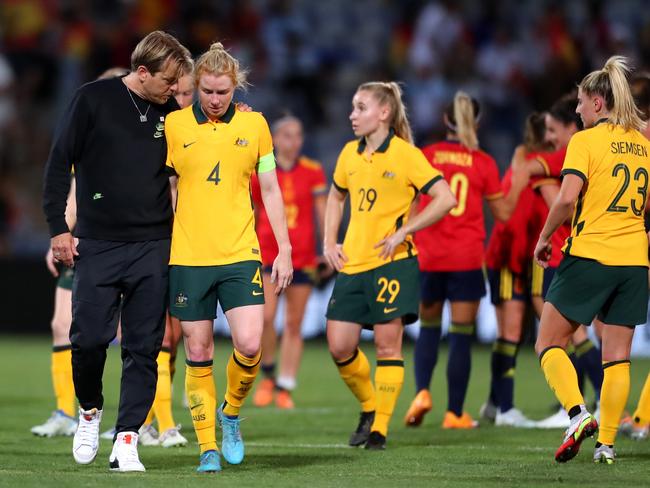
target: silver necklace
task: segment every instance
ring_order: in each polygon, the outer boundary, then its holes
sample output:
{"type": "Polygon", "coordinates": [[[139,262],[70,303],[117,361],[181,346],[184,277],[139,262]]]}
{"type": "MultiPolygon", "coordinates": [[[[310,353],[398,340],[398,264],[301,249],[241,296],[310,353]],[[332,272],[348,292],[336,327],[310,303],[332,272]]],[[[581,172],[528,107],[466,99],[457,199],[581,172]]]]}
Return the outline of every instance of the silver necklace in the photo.
{"type": "Polygon", "coordinates": [[[147,114],[149,110],[151,105],[149,103],[146,110],[144,114],[141,112],[139,108],[132,95],[131,91],[125,83],[125,86],[130,97],[132,101],[132,102],[139,114],[140,122],[143,123],[147,122],[147,114]]]}

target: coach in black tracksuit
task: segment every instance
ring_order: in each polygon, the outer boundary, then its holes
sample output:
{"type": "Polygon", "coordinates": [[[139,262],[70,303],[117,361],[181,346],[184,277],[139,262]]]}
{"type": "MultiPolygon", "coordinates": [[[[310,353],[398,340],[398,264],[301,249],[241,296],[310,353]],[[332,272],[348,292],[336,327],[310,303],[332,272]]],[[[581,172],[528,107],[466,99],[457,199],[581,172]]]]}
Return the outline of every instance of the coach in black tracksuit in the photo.
{"type": "Polygon", "coordinates": [[[116,432],[137,432],[153,402],[157,378],[156,360],[163,337],[168,285],[167,278],[172,214],[168,178],[164,170],[166,155],[164,120],[167,114],[179,108],[172,95],[178,76],[192,67],[189,53],[173,37],[161,32],[154,32],[141,41],[132,56],[132,72],[123,77],[90,82],[79,89],[60,122],[45,170],[44,185],[44,209],[52,238],[52,247],[55,258],[76,270],[73,286],[73,319],[70,333],[75,390],[82,410],[103,409],[102,378],[108,344],[116,335],[121,298],[122,341],[122,377],[119,410],[116,425],[116,432]],[[77,223],[75,229],[76,244],[66,224],[64,216],[72,166],[76,177],[77,223]]]}

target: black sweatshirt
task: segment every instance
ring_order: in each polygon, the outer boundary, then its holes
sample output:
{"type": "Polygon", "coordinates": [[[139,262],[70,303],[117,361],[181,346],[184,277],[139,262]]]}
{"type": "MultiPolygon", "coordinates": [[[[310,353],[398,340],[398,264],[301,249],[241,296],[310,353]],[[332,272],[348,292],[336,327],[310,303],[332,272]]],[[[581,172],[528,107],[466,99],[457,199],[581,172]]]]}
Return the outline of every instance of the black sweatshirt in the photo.
{"type": "Polygon", "coordinates": [[[164,132],[165,115],[179,108],[172,96],[164,106],[149,102],[130,92],[141,113],[147,112],[147,122],[141,122],[139,114],[121,77],[91,82],[79,88],[59,123],[45,169],[43,206],[52,237],[69,231],[65,218],[66,201],[69,190],[72,166],[76,180],[77,222],[73,233],[78,237],[118,241],[140,241],[170,238],[172,213],[168,177],[165,171],[166,143],[164,132]]]}

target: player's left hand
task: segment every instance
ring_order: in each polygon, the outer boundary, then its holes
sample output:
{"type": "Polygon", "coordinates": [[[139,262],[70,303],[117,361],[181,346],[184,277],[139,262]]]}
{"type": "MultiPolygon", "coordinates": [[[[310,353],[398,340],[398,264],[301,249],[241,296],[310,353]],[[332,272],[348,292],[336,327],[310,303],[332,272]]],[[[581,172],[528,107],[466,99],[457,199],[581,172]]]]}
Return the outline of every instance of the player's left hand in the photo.
{"type": "Polygon", "coordinates": [[[280,295],[284,289],[285,289],[291,284],[293,277],[293,269],[291,255],[291,251],[284,251],[280,250],[272,266],[271,283],[277,284],[274,291],[276,295],[280,295]]]}
{"type": "Polygon", "coordinates": [[[385,260],[393,258],[396,248],[405,241],[406,237],[406,232],[402,229],[398,229],[396,232],[388,236],[377,243],[374,247],[376,249],[382,247],[379,257],[385,260]]]}

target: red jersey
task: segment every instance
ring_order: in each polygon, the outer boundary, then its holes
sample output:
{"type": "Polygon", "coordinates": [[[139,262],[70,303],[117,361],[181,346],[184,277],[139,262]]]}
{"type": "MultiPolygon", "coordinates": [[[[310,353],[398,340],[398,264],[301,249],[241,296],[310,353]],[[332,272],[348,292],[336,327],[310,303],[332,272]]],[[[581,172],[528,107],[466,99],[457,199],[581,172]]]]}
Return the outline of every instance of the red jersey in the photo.
{"type": "MultiPolygon", "coordinates": [[[[539,191],[539,187],[549,184],[560,185],[559,179],[561,171],[566,153],[566,147],[551,153],[541,153],[536,159],[544,166],[545,172],[545,176],[534,178],[531,182],[531,187],[535,190],[535,195],[533,209],[533,215],[531,219],[531,239],[535,245],[548,216],[549,208],[539,191]]],[[[571,230],[571,226],[565,223],[558,228],[551,237],[551,242],[552,250],[549,262],[549,267],[558,267],[563,257],[562,248],[566,240],[570,236],[571,230]]]]}
{"type": "MultiPolygon", "coordinates": [[[[535,197],[534,191],[528,186],[522,190],[513,213],[507,222],[496,221],[488,243],[486,255],[486,264],[488,268],[498,270],[506,267],[514,273],[519,274],[526,272],[530,262],[531,250],[531,244],[529,238],[531,234],[528,229],[535,197]]],[[[512,168],[509,168],[505,174],[502,183],[503,192],[508,193],[511,187],[512,168]]]]}
{"type": "MultiPolygon", "coordinates": [[[[327,191],[325,175],[320,164],[303,156],[302,155],[290,170],[283,170],[280,166],[276,167],[277,178],[282,192],[289,236],[292,247],[292,261],[294,269],[312,268],[316,266],[316,251],[314,213],[314,195],[323,195],[327,191]]],[[[263,265],[268,266],[272,265],[278,253],[277,244],[266,212],[263,203],[258,179],[255,174],[251,180],[252,198],[257,211],[256,229],[261,249],[263,265]]]]}
{"type": "MultiPolygon", "coordinates": [[[[415,241],[419,256],[420,269],[424,271],[462,271],[482,268],[484,261],[484,246],[485,232],[483,210],[483,198],[490,199],[498,198],[503,195],[499,179],[499,171],[494,159],[481,150],[472,150],[455,141],[446,141],[427,146],[422,151],[431,165],[442,172],[457,200],[457,206],[439,222],[416,233],[415,241]]],[[[420,198],[419,210],[423,209],[432,199],[423,194],[420,198]]]]}

